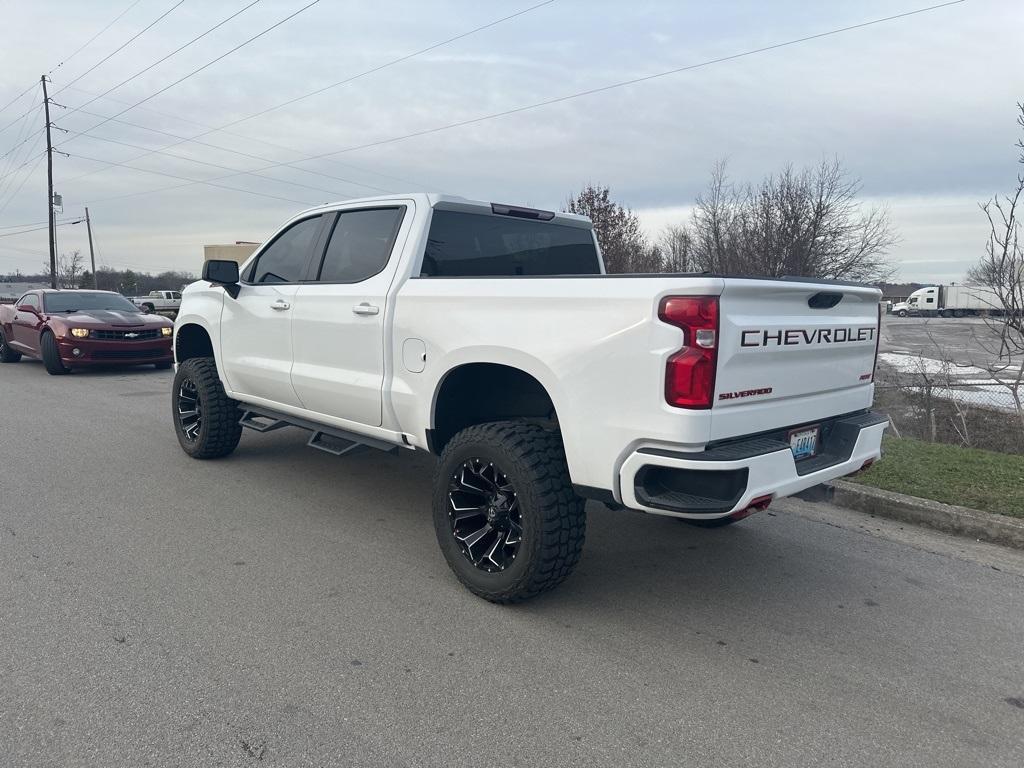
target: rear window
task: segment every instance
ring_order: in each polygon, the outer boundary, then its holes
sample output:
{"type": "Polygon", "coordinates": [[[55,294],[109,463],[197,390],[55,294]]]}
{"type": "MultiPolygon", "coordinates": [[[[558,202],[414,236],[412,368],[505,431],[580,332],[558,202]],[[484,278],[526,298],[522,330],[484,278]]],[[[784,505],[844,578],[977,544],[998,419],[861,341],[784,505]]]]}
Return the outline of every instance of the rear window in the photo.
{"type": "Polygon", "coordinates": [[[600,264],[592,233],[589,229],[505,216],[434,210],[421,275],[446,277],[467,276],[569,275],[600,274],[600,264]]]}

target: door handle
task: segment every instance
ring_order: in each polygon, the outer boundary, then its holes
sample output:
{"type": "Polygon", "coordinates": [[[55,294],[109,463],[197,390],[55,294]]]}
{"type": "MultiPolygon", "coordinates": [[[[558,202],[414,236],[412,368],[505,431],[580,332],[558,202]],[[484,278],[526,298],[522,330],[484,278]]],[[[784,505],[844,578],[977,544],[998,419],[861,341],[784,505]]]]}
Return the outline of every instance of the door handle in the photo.
{"type": "Polygon", "coordinates": [[[269,306],[274,310],[281,311],[287,310],[290,308],[290,304],[282,299],[278,299],[269,306]]]}
{"type": "Polygon", "coordinates": [[[363,302],[354,306],[352,312],[358,315],[377,315],[379,312],[379,307],[372,305],[367,302],[363,302]]]}

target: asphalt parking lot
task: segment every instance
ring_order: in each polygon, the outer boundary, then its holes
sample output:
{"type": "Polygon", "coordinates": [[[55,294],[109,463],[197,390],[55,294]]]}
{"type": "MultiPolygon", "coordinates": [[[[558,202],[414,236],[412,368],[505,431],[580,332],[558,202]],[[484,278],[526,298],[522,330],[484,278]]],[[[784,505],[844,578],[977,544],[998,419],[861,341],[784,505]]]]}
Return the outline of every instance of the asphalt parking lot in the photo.
{"type": "Polygon", "coordinates": [[[49,378],[36,361],[0,366],[0,766],[700,766],[1019,766],[1024,764],[1024,553],[913,530],[821,505],[785,502],[732,528],[701,531],[667,519],[590,507],[587,548],[577,573],[556,592],[520,607],[496,607],[469,595],[451,576],[436,546],[429,513],[430,457],[368,454],[340,460],[305,448],[302,432],[247,433],[234,456],[215,462],[190,461],[178,448],[170,425],[169,372],[118,371],[49,378]]]}
{"type": "Polygon", "coordinates": [[[958,363],[984,366],[998,361],[998,334],[984,318],[932,318],[914,317],[900,318],[893,315],[883,315],[880,351],[919,355],[934,359],[949,359],[958,363]]]}

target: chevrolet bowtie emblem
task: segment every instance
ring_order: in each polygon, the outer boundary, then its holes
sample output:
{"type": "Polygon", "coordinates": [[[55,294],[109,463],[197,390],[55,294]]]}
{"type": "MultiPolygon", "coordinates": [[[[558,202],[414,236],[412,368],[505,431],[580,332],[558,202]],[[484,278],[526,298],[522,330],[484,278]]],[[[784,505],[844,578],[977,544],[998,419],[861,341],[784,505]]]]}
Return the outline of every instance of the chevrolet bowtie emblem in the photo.
{"type": "Polygon", "coordinates": [[[135,338],[139,336],[139,334],[134,332],[128,332],[130,333],[125,333],[125,338],[135,338]]]}

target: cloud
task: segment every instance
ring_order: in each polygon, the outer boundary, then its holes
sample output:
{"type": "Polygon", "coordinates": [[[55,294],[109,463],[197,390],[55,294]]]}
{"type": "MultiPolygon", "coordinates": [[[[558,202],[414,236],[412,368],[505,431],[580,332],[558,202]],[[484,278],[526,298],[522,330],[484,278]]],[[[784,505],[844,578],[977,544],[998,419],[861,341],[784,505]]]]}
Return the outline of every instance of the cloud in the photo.
{"type": "MultiPolygon", "coordinates": [[[[588,180],[609,184],[617,198],[641,211],[646,225],[655,229],[675,211],[691,204],[717,158],[728,157],[733,178],[754,181],[788,163],[808,164],[833,154],[862,179],[870,199],[890,202],[904,240],[894,258],[906,260],[906,279],[914,259],[927,258],[951,274],[968,262],[982,237],[970,206],[1013,183],[1016,133],[1013,111],[1018,89],[1016,55],[1024,5],[967,4],[471,125],[303,163],[305,168],[395,191],[433,189],[487,199],[555,207],[588,180]],[[937,208],[928,201],[958,201],[955,207],[937,208]]],[[[596,4],[584,15],[571,3],[554,3],[426,54],[201,139],[263,157],[266,161],[187,144],[169,151],[243,170],[396,137],[893,13],[886,0],[809,4],[795,0],[693,5],[654,0],[640,4],[596,4]]],[[[133,122],[186,136],[241,118],[506,15],[510,11],[470,0],[440,0],[382,18],[379,5],[323,3],[123,117],[133,122]]],[[[290,202],[200,185],[158,192],[181,182],[119,167],[71,180],[100,166],[81,155],[126,162],[140,151],[84,138],[69,143],[70,158],[56,157],[55,183],[69,213],[89,204],[105,255],[142,269],[196,264],[203,242],[261,238],[303,205],[368,193],[367,188],[282,167],[260,172],[320,190],[245,175],[217,182],[295,201],[290,202]]],[[[115,15],[105,2],[15,4],[5,11],[5,66],[0,75],[0,105],[37,79],[115,15]],[[55,28],[45,22],[55,13],[63,19],[55,28]]],[[[112,95],[130,104],[172,82],[299,7],[302,2],[267,1],[112,95]]],[[[186,5],[75,86],[95,92],[107,89],[226,16],[186,5]]],[[[144,26],[157,12],[143,3],[52,76],[57,89],[144,26]]],[[[0,226],[38,220],[46,192],[38,172],[0,218],[0,226]]],[[[136,162],[143,168],[208,180],[227,171],[152,154],[136,162]]],[[[96,134],[158,148],[173,140],[110,122],[96,134]]],[[[36,258],[7,250],[0,239],[0,268],[36,269],[36,258]]],[[[97,119],[58,110],[53,119],[61,127],[83,131],[97,119]]],[[[45,233],[9,239],[7,245],[45,251],[45,233]]],[[[89,109],[108,116],[125,107],[104,98],[89,109]]],[[[83,234],[62,231],[62,247],[85,247],[83,234]]],[[[67,90],[59,100],[73,107],[89,97],[67,90]]],[[[11,131],[0,134],[0,155],[14,142],[11,131]]]]}

